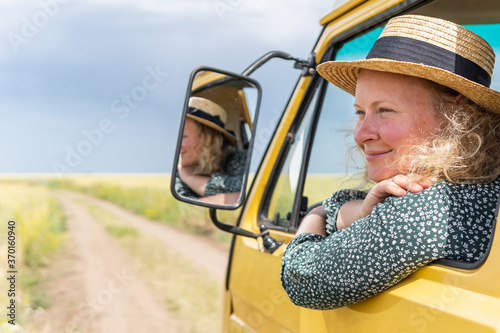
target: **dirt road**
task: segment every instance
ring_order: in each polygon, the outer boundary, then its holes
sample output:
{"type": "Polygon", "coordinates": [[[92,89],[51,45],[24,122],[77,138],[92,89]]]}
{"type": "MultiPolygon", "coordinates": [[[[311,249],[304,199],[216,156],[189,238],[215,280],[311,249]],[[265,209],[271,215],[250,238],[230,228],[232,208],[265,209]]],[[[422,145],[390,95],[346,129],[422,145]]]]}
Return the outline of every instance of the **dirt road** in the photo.
{"type": "Polygon", "coordinates": [[[206,268],[208,278],[216,279],[222,282],[224,278],[228,251],[209,242],[205,239],[181,232],[162,224],[145,219],[108,202],[66,191],[58,191],[53,193],[60,202],[67,217],[67,224],[70,239],[64,253],[54,260],[54,264],[49,270],[46,288],[52,303],[46,312],[35,316],[26,331],[41,332],[171,332],[177,332],[180,324],[173,314],[167,312],[154,294],[141,279],[140,272],[135,271],[130,267],[128,258],[85,208],[76,202],[82,198],[115,215],[142,233],[155,236],[168,246],[198,265],[206,268]]]}

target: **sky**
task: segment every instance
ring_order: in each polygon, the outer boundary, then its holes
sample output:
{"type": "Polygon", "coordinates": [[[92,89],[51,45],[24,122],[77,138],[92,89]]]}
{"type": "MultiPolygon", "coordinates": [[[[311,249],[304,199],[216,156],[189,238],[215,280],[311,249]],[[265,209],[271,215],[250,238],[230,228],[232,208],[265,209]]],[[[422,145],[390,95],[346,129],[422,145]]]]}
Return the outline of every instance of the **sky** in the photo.
{"type": "MultiPolygon", "coordinates": [[[[191,70],[202,64],[240,73],[252,62],[269,51],[280,50],[301,58],[307,58],[321,30],[319,19],[333,8],[335,1],[263,0],[79,0],[45,0],[33,1],[0,0],[0,173],[52,173],[60,175],[72,173],[167,173],[171,171],[181,112],[191,70]]],[[[299,74],[291,62],[273,60],[251,76],[263,82],[263,103],[261,118],[266,119],[269,133],[290,94],[299,74]]]]}

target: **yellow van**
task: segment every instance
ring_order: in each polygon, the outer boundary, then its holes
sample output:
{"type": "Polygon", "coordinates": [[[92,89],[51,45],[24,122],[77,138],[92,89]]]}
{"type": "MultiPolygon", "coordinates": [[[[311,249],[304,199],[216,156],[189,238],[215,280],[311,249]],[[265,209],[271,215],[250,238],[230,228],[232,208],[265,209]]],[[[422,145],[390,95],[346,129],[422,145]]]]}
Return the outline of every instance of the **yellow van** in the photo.
{"type": "MultiPolygon", "coordinates": [[[[345,109],[352,109],[353,97],[328,83],[315,70],[316,65],[325,61],[363,59],[389,19],[400,14],[417,14],[443,18],[463,25],[486,39],[500,55],[500,0],[347,0],[337,2],[337,6],[320,20],[320,24],[324,27],[308,59],[302,60],[282,52],[270,52],[252,64],[241,74],[205,67],[195,69],[189,83],[172,175],[176,173],[190,96],[212,96],[225,110],[232,110],[223,125],[237,137],[236,149],[246,152],[246,162],[240,181],[241,187],[233,190],[238,199],[230,200],[222,193],[213,195],[213,200],[205,200],[202,195],[188,196],[181,194],[173,176],[172,192],[179,200],[207,207],[216,226],[235,235],[231,247],[224,298],[224,332],[492,332],[500,332],[500,236],[494,234],[488,253],[481,261],[473,264],[440,260],[422,268],[396,285],[378,295],[350,306],[324,311],[302,308],[292,304],[281,285],[280,274],[281,260],[286,246],[293,237],[305,213],[343,185],[334,174],[318,174],[315,168],[317,162],[339,164],[338,160],[327,161],[325,155],[343,155],[344,137],[341,126],[347,122],[345,109]],[[266,93],[251,75],[273,57],[294,62],[297,72],[298,80],[267,148],[249,186],[250,162],[256,134],[261,95],[266,93]],[[231,210],[242,207],[237,221],[218,221],[217,209],[231,210]]],[[[500,63],[490,87],[500,91],[500,63]]]]}

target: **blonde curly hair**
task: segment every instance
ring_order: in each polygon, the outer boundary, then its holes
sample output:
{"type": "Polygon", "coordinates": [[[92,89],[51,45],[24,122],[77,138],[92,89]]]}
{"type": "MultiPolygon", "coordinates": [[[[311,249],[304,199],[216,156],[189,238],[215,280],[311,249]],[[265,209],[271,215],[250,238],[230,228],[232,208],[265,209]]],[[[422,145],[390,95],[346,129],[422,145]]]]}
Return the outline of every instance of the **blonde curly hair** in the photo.
{"type": "Polygon", "coordinates": [[[235,148],[225,137],[222,133],[212,128],[199,123],[200,122],[195,122],[200,129],[199,142],[202,146],[201,152],[197,166],[192,174],[206,176],[210,176],[215,173],[220,173],[224,174],[227,161],[234,152],[235,148]]]}
{"type": "MultiPolygon", "coordinates": [[[[442,127],[433,135],[423,142],[413,145],[397,158],[397,165],[405,165],[407,175],[417,175],[428,179],[434,182],[445,180],[455,183],[480,183],[485,184],[493,181],[500,176],[500,114],[490,112],[452,89],[424,79],[414,78],[432,92],[432,98],[435,105],[436,115],[442,119],[442,127]]],[[[364,186],[370,181],[365,167],[364,176],[364,186]]],[[[362,153],[358,146],[352,147],[362,153]]],[[[353,149],[348,153],[353,156],[353,149]]]]}
{"type": "MultiPolygon", "coordinates": [[[[446,180],[456,183],[490,183],[500,176],[500,114],[490,112],[465,97],[460,96],[457,92],[429,81],[425,80],[437,94],[439,98],[436,109],[438,116],[443,119],[443,126],[437,133],[422,144],[414,147],[410,163],[410,173],[421,175],[435,181],[446,180]],[[450,102],[458,98],[461,99],[458,103],[450,102]]],[[[408,156],[401,156],[402,160],[408,160],[408,156]]]]}

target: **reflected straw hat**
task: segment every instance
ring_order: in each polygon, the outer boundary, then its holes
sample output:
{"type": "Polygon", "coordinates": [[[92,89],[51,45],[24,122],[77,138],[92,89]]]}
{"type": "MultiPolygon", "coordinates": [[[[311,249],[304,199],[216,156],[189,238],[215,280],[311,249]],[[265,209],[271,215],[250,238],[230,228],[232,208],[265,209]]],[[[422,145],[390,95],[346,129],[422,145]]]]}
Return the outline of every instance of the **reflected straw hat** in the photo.
{"type": "Polygon", "coordinates": [[[331,83],[355,96],[356,82],[361,69],[366,69],[407,75],[426,79],[450,88],[458,92],[489,111],[500,113],[500,93],[490,88],[495,58],[494,50],[484,39],[460,25],[444,20],[430,17],[415,15],[403,15],[390,20],[365,59],[356,61],[331,61],[320,64],[317,68],[318,73],[331,83]]]}
{"type": "Polygon", "coordinates": [[[191,97],[189,100],[187,117],[220,132],[234,145],[237,143],[236,134],[232,131],[226,129],[227,114],[223,107],[216,103],[207,99],[199,97],[191,97]]]}

